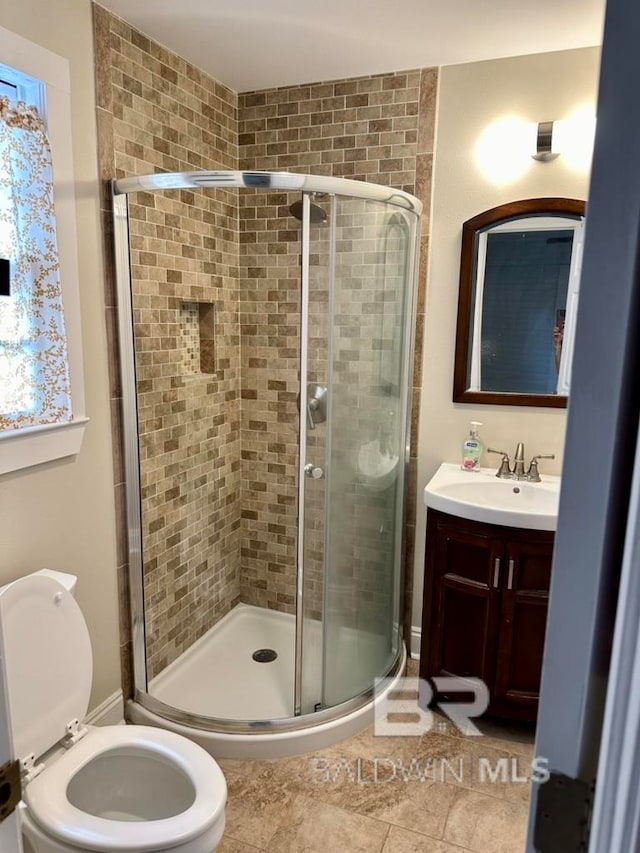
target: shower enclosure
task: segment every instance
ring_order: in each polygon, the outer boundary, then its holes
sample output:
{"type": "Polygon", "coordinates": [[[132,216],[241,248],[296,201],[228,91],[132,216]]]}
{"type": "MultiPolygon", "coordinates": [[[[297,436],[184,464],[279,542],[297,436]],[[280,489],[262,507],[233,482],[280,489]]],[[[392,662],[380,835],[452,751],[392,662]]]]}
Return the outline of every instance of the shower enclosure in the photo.
{"type": "Polygon", "coordinates": [[[353,733],[371,721],[375,679],[386,678],[387,691],[405,663],[402,629],[403,530],[410,417],[414,286],[421,202],[405,192],[358,181],[283,173],[216,171],[160,174],[117,180],[113,186],[126,475],[135,696],[127,709],[132,720],[165,726],[189,735],[218,755],[272,756],[315,749],[353,733]]]}

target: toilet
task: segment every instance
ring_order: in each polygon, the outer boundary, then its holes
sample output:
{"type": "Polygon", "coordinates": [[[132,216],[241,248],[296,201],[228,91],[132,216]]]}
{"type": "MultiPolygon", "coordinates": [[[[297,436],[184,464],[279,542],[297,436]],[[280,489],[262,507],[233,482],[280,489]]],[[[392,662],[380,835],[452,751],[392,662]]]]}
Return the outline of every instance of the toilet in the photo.
{"type": "Polygon", "coordinates": [[[14,750],[22,769],[21,826],[27,849],[37,853],[78,853],[82,851],[110,851],[114,853],[211,853],[219,846],[224,830],[227,791],[224,776],[214,759],[198,745],[174,733],[144,725],[89,727],[81,723],[87,712],[92,678],[92,653],[87,626],[74,596],[76,577],[44,569],[0,588],[0,622],[4,639],[6,669],[14,750]]]}

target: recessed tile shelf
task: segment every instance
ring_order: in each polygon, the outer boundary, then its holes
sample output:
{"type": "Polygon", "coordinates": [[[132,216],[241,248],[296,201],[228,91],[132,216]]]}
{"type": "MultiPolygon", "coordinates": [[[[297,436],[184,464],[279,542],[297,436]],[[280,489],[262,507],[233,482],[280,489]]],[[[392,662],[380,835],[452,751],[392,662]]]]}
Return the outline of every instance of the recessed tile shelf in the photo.
{"type": "Polygon", "coordinates": [[[215,348],[215,304],[211,302],[183,302],[179,309],[180,343],[182,354],[182,362],[183,374],[189,376],[205,374],[209,376],[215,375],[216,371],[215,348]]]}

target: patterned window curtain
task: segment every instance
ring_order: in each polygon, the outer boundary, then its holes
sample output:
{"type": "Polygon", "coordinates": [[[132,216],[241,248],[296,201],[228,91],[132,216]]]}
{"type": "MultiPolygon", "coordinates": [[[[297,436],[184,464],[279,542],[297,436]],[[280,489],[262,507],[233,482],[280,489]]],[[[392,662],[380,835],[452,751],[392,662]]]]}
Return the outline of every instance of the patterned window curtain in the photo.
{"type": "Polygon", "coordinates": [[[55,224],[51,154],[45,127],[35,108],[19,103],[13,106],[7,98],[0,98],[0,258],[8,259],[10,264],[10,295],[0,297],[0,431],[67,421],[72,418],[68,361],[55,224]]]}

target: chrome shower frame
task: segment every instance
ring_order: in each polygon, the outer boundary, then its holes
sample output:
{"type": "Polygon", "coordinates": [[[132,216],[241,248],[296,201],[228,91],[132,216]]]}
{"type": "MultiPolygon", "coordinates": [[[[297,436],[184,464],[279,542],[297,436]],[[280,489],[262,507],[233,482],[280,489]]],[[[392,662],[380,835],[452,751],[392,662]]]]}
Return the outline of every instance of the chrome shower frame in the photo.
{"type": "MultiPolygon", "coordinates": [[[[243,188],[303,192],[303,219],[302,252],[308,251],[309,193],[321,193],[330,196],[342,196],[387,203],[416,216],[415,238],[410,247],[409,268],[413,267],[405,341],[405,378],[408,382],[405,441],[403,513],[406,517],[412,399],[410,375],[413,363],[420,227],[421,201],[406,192],[366,182],[338,178],[275,172],[237,171],[195,171],[176,173],[165,173],[120,179],[112,182],[115,256],[120,353],[128,541],[131,634],[132,638],[134,701],[147,710],[171,722],[201,730],[233,734],[262,734],[294,731],[313,727],[339,719],[360,709],[373,700],[373,687],[342,703],[311,714],[301,714],[301,680],[304,604],[302,528],[299,524],[296,608],[296,667],[294,716],[272,720],[231,720],[198,715],[167,705],[148,694],[145,635],[140,472],[131,271],[129,239],[128,195],[139,191],[154,192],[185,189],[243,188]]],[[[303,263],[301,290],[301,377],[306,349],[304,331],[308,325],[308,274],[303,263]]],[[[392,665],[380,678],[396,677],[405,659],[404,644],[400,643],[392,665]]],[[[300,467],[304,464],[303,453],[306,442],[306,417],[300,417],[300,467]]],[[[403,523],[400,568],[401,586],[408,567],[404,565],[406,531],[403,523]]],[[[300,411],[306,411],[306,385],[303,380],[300,391],[300,411]]],[[[304,477],[301,473],[299,491],[300,510],[304,507],[304,477]]]]}

